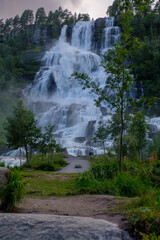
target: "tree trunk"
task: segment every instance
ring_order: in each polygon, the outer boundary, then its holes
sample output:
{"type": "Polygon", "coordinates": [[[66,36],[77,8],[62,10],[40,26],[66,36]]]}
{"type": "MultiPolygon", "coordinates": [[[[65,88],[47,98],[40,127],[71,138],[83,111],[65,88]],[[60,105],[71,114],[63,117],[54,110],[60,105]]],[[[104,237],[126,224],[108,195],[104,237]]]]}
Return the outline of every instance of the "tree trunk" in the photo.
{"type": "Polygon", "coordinates": [[[120,148],[119,152],[120,150],[119,155],[119,172],[121,172],[121,168],[122,158],[122,153],[123,139],[123,135],[124,123],[124,119],[123,104],[123,96],[122,94],[121,101],[121,124],[120,139],[120,148]]]}
{"type": "Polygon", "coordinates": [[[22,155],[21,146],[20,148],[20,169],[22,165],[22,155]]]}
{"type": "Polygon", "coordinates": [[[30,152],[29,160],[31,166],[32,157],[33,153],[33,149],[31,147],[30,152]]]}
{"type": "Polygon", "coordinates": [[[105,143],[103,141],[103,146],[104,154],[105,156],[105,143]]]}
{"type": "Polygon", "coordinates": [[[26,158],[28,166],[30,166],[29,159],[28,150],[27,146],[25,146],[26,156],[26,158]]]}

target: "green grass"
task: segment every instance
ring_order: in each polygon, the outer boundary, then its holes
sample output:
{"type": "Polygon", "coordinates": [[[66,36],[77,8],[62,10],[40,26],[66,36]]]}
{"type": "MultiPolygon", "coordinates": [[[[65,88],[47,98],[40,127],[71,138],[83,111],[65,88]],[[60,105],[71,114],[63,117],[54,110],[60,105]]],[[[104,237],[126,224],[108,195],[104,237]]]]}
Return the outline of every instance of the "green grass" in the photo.
{"type": "Polygon", "coordinates": [[[27,197],[37,198],[48,198],[54,196],[59,197],[63,197],[65,196],[74,189],[74,184],[75,178],[80,175],[78,174],[61,174],[48,172],[38,171],[22,171],[22,175],[27,181],[27,197]]]}

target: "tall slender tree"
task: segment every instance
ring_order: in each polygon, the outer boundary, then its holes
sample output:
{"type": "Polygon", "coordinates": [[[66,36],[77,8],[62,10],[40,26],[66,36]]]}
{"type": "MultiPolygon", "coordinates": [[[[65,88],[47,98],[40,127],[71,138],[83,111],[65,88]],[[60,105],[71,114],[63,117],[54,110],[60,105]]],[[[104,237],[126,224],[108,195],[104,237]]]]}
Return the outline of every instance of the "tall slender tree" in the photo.
{"type": "Polygon", "coordinates": [[[35,16],[35,24],[38,25],[45,25],[46,23],[47,18],[46,13],[43,7],[39,8],[38,8],[36,13],[35,16]]]}
{"type": "Polygon", "coordinates": [[[20,18],[20,22],[22,27],[24,27],[28,25],[33,24],[34,18],[34,16],[33,11],[28,9],[29,10],[25,10],[22,14],[20,18]]]}
{"type": "MultiPolygon", "coordinates": [[[[140,47],[139,40],[132,35],[133,28],[131,26],[131,21],[134,16],[134,8],[136,8],[140,15],[144,10],[151,2],[150,0],[130,0],[132,1],[124,0],[118,0],[119,5],[123,10],[121,13],[121,35],[120,42],[114,46],[114,50],[109,50],[108,54],[104,57],[104,61],[102,65],[108,77],[105,83],[105,88],[102,88],[99,83],[94,81],[85,74],[75,72],[72,76],[79,80],[82,85],[86,88],[87,87],[92,89],[92,91],[98,95],[98,99],[96,101],[97,106],[101,106],[100,105],[102,101],[106,101],[110,103],[111,107],[115,108],[117,113],[120,114],[120,136],[119,140],[120,142],[119,147],[120,145],[119,152],[119,171],[121,171],[122,154],[122,150],[124,129],[124,119],[125,113],[130,105],[133,104],[133,99],[131,99],[127,93],[134,85],[134,78],[132,74],[132,67],[130,61],[128,61],[133,54],[136,49],[140,47]],[[110,89],[114,91],[114,95],[109,93],[104,89],[110,89]]],[[[139,102],[140,103],[146,99],[140,99],[139,102]]]]}

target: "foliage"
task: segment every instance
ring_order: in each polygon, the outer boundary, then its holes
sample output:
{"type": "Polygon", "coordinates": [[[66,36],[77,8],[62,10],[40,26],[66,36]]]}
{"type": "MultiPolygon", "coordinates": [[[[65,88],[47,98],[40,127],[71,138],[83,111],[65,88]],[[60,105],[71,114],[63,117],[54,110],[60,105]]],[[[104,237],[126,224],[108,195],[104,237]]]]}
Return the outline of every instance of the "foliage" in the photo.
{"type": "MultiPolygon", "coordinates": [[[[48,157],[47,155],[42,158],[44,159],[42,159],[40,154],[37,154],[33,156],[31,163],[29,167],[29,168],[34,169],[48,171],[53,171],[61,169],[61,168],[66,166],[67,164],[64,160],[64,155],[60,153],[54,153],[50,155],[50,159],[48,162],[48,157]]],[[[28,168],[28,166],[25,162],[22,167],[23,169],[28,168]]]]}
{"type": "MultiPolygon", "coordinates": [[[[133,18],[133,11],[132,4],[136,5],[138,11],[143,12],[142,2],[138,2],[118,1],[119,5],[123,7],[123,11],[121,13],[121,19],[122,17],[121,25],[122,29],[120,41],[117,45],[114,46],[114,50],[109,50],[107,55],[104,57],[104,61],[102,65],[108,77],[104,88],[101,87],[99,83],[96,82],[89,78],[86,74],[82,73],[75,73],[71,75],[76,78],[75,79],[79,80],[82,85],[86,88],[91,88],[92,90],[98,97],[95,101],[98,107],[102,101],[106,101],[110,104],[113,109],[115,107],[116,113],[120,114],[120,119],[119,156],[119,171],[121,171],[122,149],[123,144],[124,124],[124,116],[129,107],[134,103],[132,102],[136,102],[142,103],[145,99],[135,100],[131,99],[127,93],[134,85],[134,79],[131,73],[132,67],[128,60],[131,57],[135,50],[139,48],[140,46],[138,42],[138,38],[134,37],[132,34],[133,29],[130,23],[133,18]],[[112,95],[105,89],[109,89],[113,91],[112,95]]],[[[148,1],[146,1],[148,7],[148,1]]]]}
{"type": "Polygon", "coordinates": [[[158,213],[155,211],[152,212],[150,209],[146,208],[143,209],[138,211],[136,211],[131,213],[129,217],[130,229],[131,227],[130,231],[134,232],[134,237],[135,235],[136,239],[141,239],[141,236],[143,236],[143,239],[147,240],[148,239],[153,239],[157,240],[159,238],[157,238],[160,234],[160,228],[159,230],[160,222],[160,213],[158,213]],[[150,236],[147,236],[148,235],[150,236]]]}
{"type": "Polygon", "coordinates": [[[140,112],[138,112],[134,114],[134,115],[131,119],[130,127],[129,129],[129,133],[135,138],[137,142],[137,146],[136,147],[137,151],[139,151],[140,158],[142,158],[142,151],[146,146],[147,142],[146,141],[147,130],[149,130],[149,126],[146,121],[145,118],[145,116],[140,112]]]}
{"type": "Polygon", "coordinates": [[[107,128],[103,125],[100,125],[97,130],[94,134],[93,142],[94,140],[94,142],[98,142],[102,148],[104,152],[105,155],[105,148],[106,150],[105,141],[107,140],[109,133],[108,129],[105,129],[107,128]]]}
{"type": "MultiPolygon", "coordinates": [[[[122,158],[126,157],[133,161],[137,160],[138,158],[137,148],[138,146],[137,139],[131,135],[130,134],[126,134],[123,136],[122,151],[122,158]]],[[[119,142],[120,144],[119,138],[115,138],[114,141],[114,146],[113,144],[114,150],[118,157],[118,155],[120,150],[119,149],[120,147],[119,142]]]]}
{"type": "Polygon", "coordinates": [[[121,174],[117,174],[119,175],[115,178],[115,184],[118,190],[118,192],[120,196],[133,197],[141,195],[144,191],[144,187],[142,182],[141,181],[139,177],[134,176],[129,173],[125,172],[121,172],[121,174]]]}
{"type": "Polygon", "coordinates": [[[134,161],[127,160],[123,161],[121,173],[118,173],[118,164],[116,159],[112,156],[110,157],[106,154],[105,156],[101,157],[96,156],[92,157],[91,162],[91,166],[88,172],[84,173],[80,177],[77,181],[75,187],[77,193],[90,193],[109,194],[129,197],[140,196],[147,191],[148,187],[152,185],[152,175],[153,167],[149,168],[145,163],[144,167],[139,161],[134,162],[134,161]]]}
{"type": "Polygon", "coordinates": [[[44,162],[40,163],[35,169],[37,170],[48,171],[55,171],[56,170],[54,164],[50,162],[44,162]]]}
{"type": "Polygon", "coordinates": [[[54,38],[58,38],[60,34],[61,30],[61,28],[65,25],[71,24],[76,22],[79,21],[89,21],[90,19],[89,14],[83,14],[79,13],[78,16],[76,13],[72,14],[68,9],[63,10],[60,6],[55,12],[50,11],[48,15],[47,17],[47,15],[44,8],[43,7],[39,8],[38,8],[34,17],[34,14],[32,10],[28,9],[23,12],[21,16],[17,15],[13,18],[6,19],[5,22],[1,18],[0,21],[0,33],[1,41],[4,41],[12,36],[17,37],[17,33],[21,34],[24,30],[31,31],[26,27],[33,25],[37,25],[41,26],[44,25],[48,25],[52,26],[52,27],[54,38]]]}
{"type": "Polygon", "coordinates": [[[150,143],[148,147],[148,152],[150,157],[152,153],[156,153],[157,155],[157,159],[160,160],[160,132],[156,132],[158,133],[156,135],[150,143]]]}
{"type": "Polygon", "coordinates": [[[19,20],[19,22],[23,28],[24,27],[27,25],[29,25],[33,24],[34,16],[33,11],[28,9],[29,10],[25,10],[22,14],[20,20],[18,15],[16,19],[14,17],[14,26],[17,26],[19,20]]]}
{"type": "Polygon", "coordinates": [[[36,13],[35,16],[35,24],[38,25],[45,25],[47,17],[45,11],[43,7],[39,8],[38,8],[36,13]]]}
{"type": "Polygon", "coordinates": [[[16,149],[20,147],[24,147],[26,152],[26,156],[28,165],[30,165],[29,159],[29,155],[28,144],[31,148],[35,147],[37,140],[40,135],[41,131],[41,129],[36,126],[37,122],[34,117],[34,115],[32,111],[26,109],[23,105],[22,101],[20,100],[17,105],[18,106],[14,107],[13,116],[6,119],[5,128],[6,132],[6,136],[7,142],[9,147],[12,147],[16,149]]]}
{"type": "Polygon", "coordinates": [[[55,138],[53,136],[54,125],[52,124],[48,124],[45,128],[45,132],[40,134],[40,139],[39,139],[37,144],[36,147],[42,154],[42,160],[44,160],[44,155],[48,155],[48,164],[50,160],[50,159],[53,155],[54,152],[64,152],[65,150],[65,148],[63,148],[59,145],[61,144],[57,144],[55,138]]]}
{"type": "Polygon", "coordinates": [[[11,176],[9,184],[2,190],[1,195],[2,205],[1,205],[3,209],[8,210],[6,211],[12,210],[17,203],[21,202],[25,194],[25,187],[26,183],[23,178],[20,171],[18,169],[15,169],[11,170],[11,176]]]}
{"type": "Polygon", "coordinates": [[[0,167],[5,167],[5,163],[4,162],[0,162],[0,167]]]}
{"type": "Polygon", "coordinates": [[[119,5],[119,1],[118,0],[114,0],[112,5],[108,7],[107,12],[106,12],[108,16],[109,14],[109,17],[115,17],[119,16],[122,10],[123,10],[121,6],[119,5]]]}
{"type": "Polygon", "coordinates": [[[118,165],[116,161],[108,161],[106,162],[101,163],[97,164],[99,163],[93,165],[92,167],[91,165],[90,172],[93,174],[94,178],[98,180],[99,179],[113,179],[113,178],[118,172],[118,165]]]}

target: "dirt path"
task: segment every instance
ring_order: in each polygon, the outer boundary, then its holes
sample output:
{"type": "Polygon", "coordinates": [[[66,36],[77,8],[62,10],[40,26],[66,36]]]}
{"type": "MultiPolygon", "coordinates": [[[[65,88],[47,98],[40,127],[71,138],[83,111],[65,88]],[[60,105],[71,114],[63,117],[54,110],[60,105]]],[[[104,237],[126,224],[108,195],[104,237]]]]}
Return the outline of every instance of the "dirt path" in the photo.
{"type": "Polygon", "coordinates": [[[19,213],[42,214],[48,214],[68,216],[73,216],[90,217],[98,219],[103,219],[113,223],[115,223],[121,228],[125,229],[127,221],[126,222],[125,216],[121,213],[108,213],[108,210],[115,208],[120,205],[121,199],[122,198],[117,198],[113,196],[101,195],[81,195],[83,196],[79,196],[60,198],[55,197],[48,199],[35,199],[27,198],[18,206],[17,207],[14,212],[19,213]]]}
{"type": "Polygon", "coordinates": [[[88,170],[89,168],[89,162],[87,158],[78,157],[68,156],[68,158],[65,158],[65,160],[68,164],[67,166],[62,169],[58,171],[55,172],[59,173],[75,173],[84,172],[88,170]]]}

